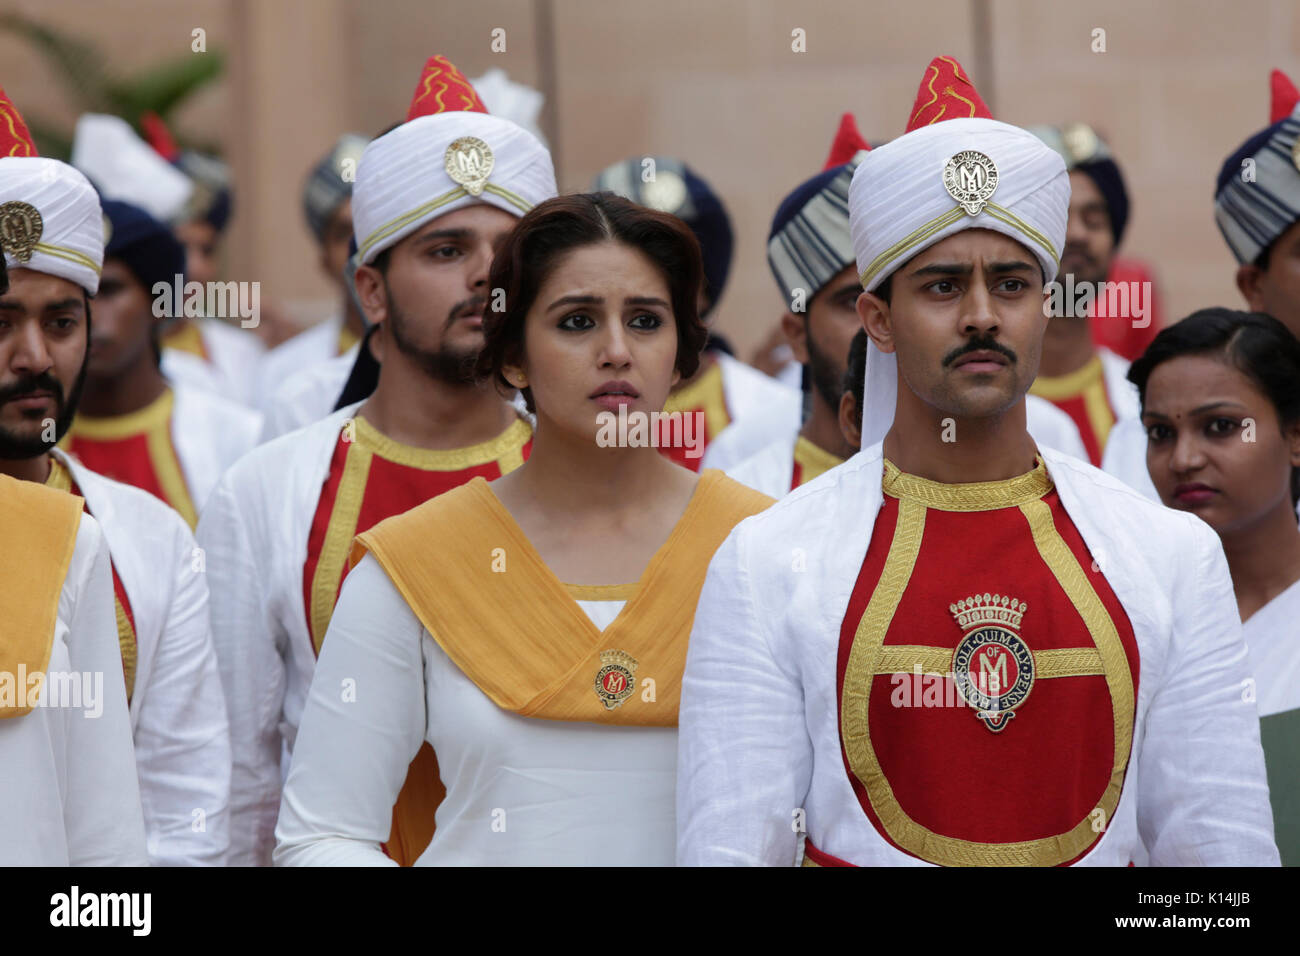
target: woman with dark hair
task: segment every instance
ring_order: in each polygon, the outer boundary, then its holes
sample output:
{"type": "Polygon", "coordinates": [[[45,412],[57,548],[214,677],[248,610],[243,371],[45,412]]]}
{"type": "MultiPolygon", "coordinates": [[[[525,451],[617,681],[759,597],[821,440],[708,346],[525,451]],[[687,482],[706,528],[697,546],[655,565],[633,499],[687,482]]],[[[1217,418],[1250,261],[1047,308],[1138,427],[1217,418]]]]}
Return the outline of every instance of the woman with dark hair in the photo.
{"type": "Polygon", "coordinates": [[[1295,508],[1300,497],[1300,342],[1280,322],[1267,315],[1218,308],[1202,310],[1161,331],[1128,373],[1142,396],[1142,421],[1148,433],[1147,467],[1164,504],[1200,516],[1220,535],[1229,567],[1257,684],[1243,691],[1254,695],[1258,705],[1278,845],[1284,865],[1300,865],[1300,624],[1300,535],[1295,508]]]}
{"type": "Polygon", "coordinates": [[[521,219],[494,257],[479,370],[503,388],[519,388],[537,421],[530,457],[518,470],[491,483],[478,478],[357,537],[351,571],[329,628],[301,726],[277,828],[277,864],[382,864],[393,804],[413,757],[426,739],[435,751],[446,797],[437,810],[435,836],[418,864],[672,864],[675,847],[676,722],[681,678],[695,607],[711,555],[736,523],[772,501],[712,470],[697,475],[667,460],[656,448],[660,434],[690,435],[653,425],[674,383],[696,370],[705,333],[696,311],[702,269],[697,241],[678,220],[604,193],[563,197],[541,203],[521,219]]]}

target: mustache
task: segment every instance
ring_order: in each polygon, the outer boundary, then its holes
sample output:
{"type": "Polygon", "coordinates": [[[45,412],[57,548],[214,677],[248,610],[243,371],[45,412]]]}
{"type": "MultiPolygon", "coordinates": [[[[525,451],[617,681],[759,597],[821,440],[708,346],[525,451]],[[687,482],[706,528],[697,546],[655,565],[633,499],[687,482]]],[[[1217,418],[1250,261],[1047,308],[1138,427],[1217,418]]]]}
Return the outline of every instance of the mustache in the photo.
{"type": "Polygon", "coordinates": [[[1018,361],[1017,357],[1013,351],[991,337],[985,336],[971,339],[965,345],[951,351],[944,358],[942,364],[946,367],[950,366],[962,356],[972,352],[981,351],[988,351],[1000,354],[1007,358],[1012,365],[1018,361]]]}
{"type": "Polygon", "coordinates": [[[487,300],[486,296],[475,296],[458,303],[449,311],[446,326],[450,326],[454,321],[465,314],[476,313],[482,314],[486,309],[487,300]]]}
{"type": "Polygon", "coordinates": [[[0,386],[0,403],[29,396],[37,392],[48,392],[54,396],[60,409],[64,406],[65,395],[61,383],[48,371],[38,375],[20,379],[6,386],[0,386]]]}

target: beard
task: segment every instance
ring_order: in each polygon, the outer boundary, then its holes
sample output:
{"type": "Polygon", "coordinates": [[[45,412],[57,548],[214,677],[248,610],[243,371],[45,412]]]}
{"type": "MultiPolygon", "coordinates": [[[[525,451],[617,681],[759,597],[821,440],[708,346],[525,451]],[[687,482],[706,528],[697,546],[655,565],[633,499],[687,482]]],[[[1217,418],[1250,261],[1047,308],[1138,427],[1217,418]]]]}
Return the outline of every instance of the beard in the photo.
{"type": "MultiPolygon", "coordinates": [[[[411,333],[416,321],[409,318],[397,304],[391,292],[386,286],[388,295],[390,331],[397,349],[420,368],[430,378],[450,385],[467,385],[476,382],[475,367],[480,349],[458,349],[445,347],[434,350],[418,346],[411,333]]],[[[443,337],[456,319],[465,314],[483,311],[487,299],[480,296],[457,303],[449,312],[442,330],[443,337]]]]}
{"type": "Polygon", "coordinates": [[[838,410],[846,372],[847,356],[842,357],[839,362],[834,361],[818,349],[813,340],[810,328],[806,327],[807,334],[805,340],[808,357],[809,378],[816,393],[832,410],[838,410]]]}
{"type": "Polygon", "coordinates": [[[23,379],[0,389],[0,403],[41,391],[49,392],[55,397],[56,409],[54,440],[48,441],[43,438],[44,424],[34,437],[26,437],[0,427],[0,460],[24,460],[36,457],[47,452],[61,440],[68,430],[75,416],[87,374],[89,362],[89,349],[69,395],[65,398],[61,383],[49,372],[23,379]]]}
{"type": "Polygon", "coordinates": [[[1108,273],[1108,264],[1098,260],[1090,254],[1086,246],[1079,244],[1067,244],[1063,250],[1057,281],[1064,283],[1067,272],[1073,274],[1075,286],[1085,283],[1099,285],[1106,280],[1108,273]]]}

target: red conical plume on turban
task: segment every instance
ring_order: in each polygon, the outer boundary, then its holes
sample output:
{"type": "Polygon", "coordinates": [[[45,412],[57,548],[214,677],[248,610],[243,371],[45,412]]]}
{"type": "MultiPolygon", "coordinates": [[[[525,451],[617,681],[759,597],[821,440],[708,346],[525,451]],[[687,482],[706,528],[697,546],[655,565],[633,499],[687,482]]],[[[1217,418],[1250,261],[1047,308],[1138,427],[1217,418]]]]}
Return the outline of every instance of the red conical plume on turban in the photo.
{"type": "Polygon", "coordinates": [[[23,118],[4,90],[0,86],[0,157],[36,157],[38,153],[23,118]]]}
{"type": "Polygon", "coordinates": [[[863,139],[857,128],[853,114],[847,112],[842,115],[838,129],[822,171],[848,163],[857,152],[870,149],[870,145],[863,139]]]}
{"type": "Polygon", "coordinates": [[[1270,125],[1283,119],[1291,114],[1300,98],[1300,93],[1287,75],[1280,70],[1274,69],[1270,76],[1271,100],[1270,125]]]}
{"type": "Polygon", "coordinates": [[[406,119],[408,122],[420,116],[449,112],[470,111],[488,113],[487,109],[466,77],[449,61],[440,54],[429,58],[425,65],[410,105],[406,119]]]}
{"type": "Polygon", "coordinates": [[[146,140],[153,149],[163,158],[169,162],[173,162],[180,156],[180,150],[168,127],[158,114],[152,111],[145,111],[140,118],[140,126],[146,140]]]}
{"type": "Polygon", "coordinates": [[[992,119],[991,113],[959,63],[953,57],[941,56],[932,60],[922,81],[906,127],[906,133],[947,119],[978,117],[992,119]]]}

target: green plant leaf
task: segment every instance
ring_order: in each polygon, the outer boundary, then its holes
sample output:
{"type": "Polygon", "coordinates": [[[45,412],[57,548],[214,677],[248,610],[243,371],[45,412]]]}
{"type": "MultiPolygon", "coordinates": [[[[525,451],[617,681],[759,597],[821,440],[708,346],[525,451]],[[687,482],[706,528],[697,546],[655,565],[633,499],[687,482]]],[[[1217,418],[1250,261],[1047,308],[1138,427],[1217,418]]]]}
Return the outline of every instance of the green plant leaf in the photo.
{"type": "Polygon", "coordinates": [[[17,14],[0,14],[0,29],[17,35],[27,40],[51,64],[55,76],[70,92],[79,111],[105,111],[108,107],[106,91],[109,82],[103,54],[91,44],[17,14]]]}
{"type": "Polygon", "coordinates": [[[225,58],[220,49],[201,54],[189,54],[149,68],[126,80],[109,83],[105,91],[112,111],[138,126],[139,117],[143,112],[152,110],[164,118],[184,100],[198,89],[219,77],[223,71],[225,58]]]}

